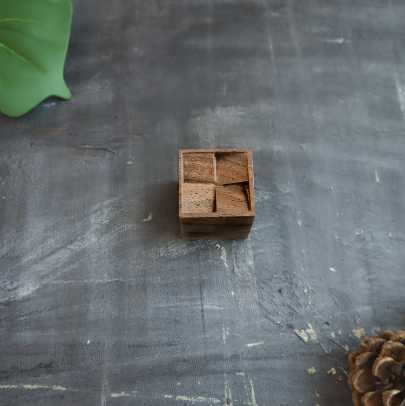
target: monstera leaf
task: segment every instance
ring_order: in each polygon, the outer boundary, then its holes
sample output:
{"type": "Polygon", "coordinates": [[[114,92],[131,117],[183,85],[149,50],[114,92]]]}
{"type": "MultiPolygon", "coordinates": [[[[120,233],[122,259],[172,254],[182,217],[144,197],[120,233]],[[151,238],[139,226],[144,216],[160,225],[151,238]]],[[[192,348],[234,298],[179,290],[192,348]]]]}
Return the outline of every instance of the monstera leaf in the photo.
{"type": "Polygon", "coordinates": [[[0,0],[0,110],[10,116],[19,116],[25,113],[49,96],[54,95],[67,100],[71,98],[71,94],[63,79],[63,71],[69,38],[72,13],[72,5],[71,0],[0,0]]]}

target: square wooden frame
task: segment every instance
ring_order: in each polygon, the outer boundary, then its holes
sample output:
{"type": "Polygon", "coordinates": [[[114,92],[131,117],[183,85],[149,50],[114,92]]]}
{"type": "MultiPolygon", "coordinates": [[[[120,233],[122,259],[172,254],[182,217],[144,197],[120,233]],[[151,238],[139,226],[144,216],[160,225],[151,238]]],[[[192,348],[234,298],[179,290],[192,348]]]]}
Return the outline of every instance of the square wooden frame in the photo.
{"type": "Polygon", "coordinates": [[[251,149],[185,149],[179,151],[179,209],[180,231],[182,239],[246,239],[250,232],[255,216],[254,174],[253,169],[253,158],[251,149]],[[183,201],[184,167],[184,154],[195,153],[240,153],[245,152],[247,156],[248,184],[248,188],[249,210],[243,213],[223,214],[217,212],[197,213],[182,213],[183,201]]]}

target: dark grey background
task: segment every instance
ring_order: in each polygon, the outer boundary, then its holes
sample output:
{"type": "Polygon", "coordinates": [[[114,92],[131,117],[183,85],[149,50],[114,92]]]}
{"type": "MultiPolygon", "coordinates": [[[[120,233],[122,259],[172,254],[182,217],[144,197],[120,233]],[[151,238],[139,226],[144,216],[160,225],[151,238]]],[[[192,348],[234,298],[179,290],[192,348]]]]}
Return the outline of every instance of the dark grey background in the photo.
{"type": "Polygon", "coordinates": [[[403,1],[173,0],[74,0],[75,11],[64,77],[74,96],[68,103],[52,97],[17,120],[1,115],[0,218],[0,405],[8,405],[163,405],[225,405],[228,398],[234,405],[339,406],[351,404],[351,394],[346,381],[348,352],[357,348],[362,334],[373,335],[385,329],[405,329],[404,301],[405,69],[405,5],[403,1]],[[183,241],[179,239],[177,185],[179,148],[253,148],[257,215],[249,240],[241,241],[183,241]]]}

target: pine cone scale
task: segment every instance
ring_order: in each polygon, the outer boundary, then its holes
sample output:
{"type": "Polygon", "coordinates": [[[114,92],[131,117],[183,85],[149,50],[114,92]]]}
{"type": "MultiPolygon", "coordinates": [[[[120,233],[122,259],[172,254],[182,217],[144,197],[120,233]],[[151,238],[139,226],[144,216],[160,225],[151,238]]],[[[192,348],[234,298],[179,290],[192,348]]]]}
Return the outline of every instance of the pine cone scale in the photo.
{"type": "Polygon", "coordinates": [[[394,332],[387,330],[372,338],[368,337],[364,338],[360,344],[360,351],[356,351],[349,355],[349,360],[352,370],[348,375],[349,385],[353,391],[353,403],[357,406],[405,406],[405,331],[400,331],[394,332]]]}

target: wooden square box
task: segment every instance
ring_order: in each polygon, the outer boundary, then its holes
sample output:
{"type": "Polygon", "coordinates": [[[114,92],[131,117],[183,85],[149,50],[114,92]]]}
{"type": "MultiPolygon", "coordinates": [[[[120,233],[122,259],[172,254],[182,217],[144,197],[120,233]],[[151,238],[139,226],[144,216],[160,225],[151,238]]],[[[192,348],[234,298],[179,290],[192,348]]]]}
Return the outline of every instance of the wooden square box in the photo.
{"type": "Polygon", "coordinates": [[[248,149],[199,149],[195,150],[179,150],[179,213],[181,238],[186,239],[244,239],[248,237],[255,215],[254,182],[252,150],[248,149]]]}

